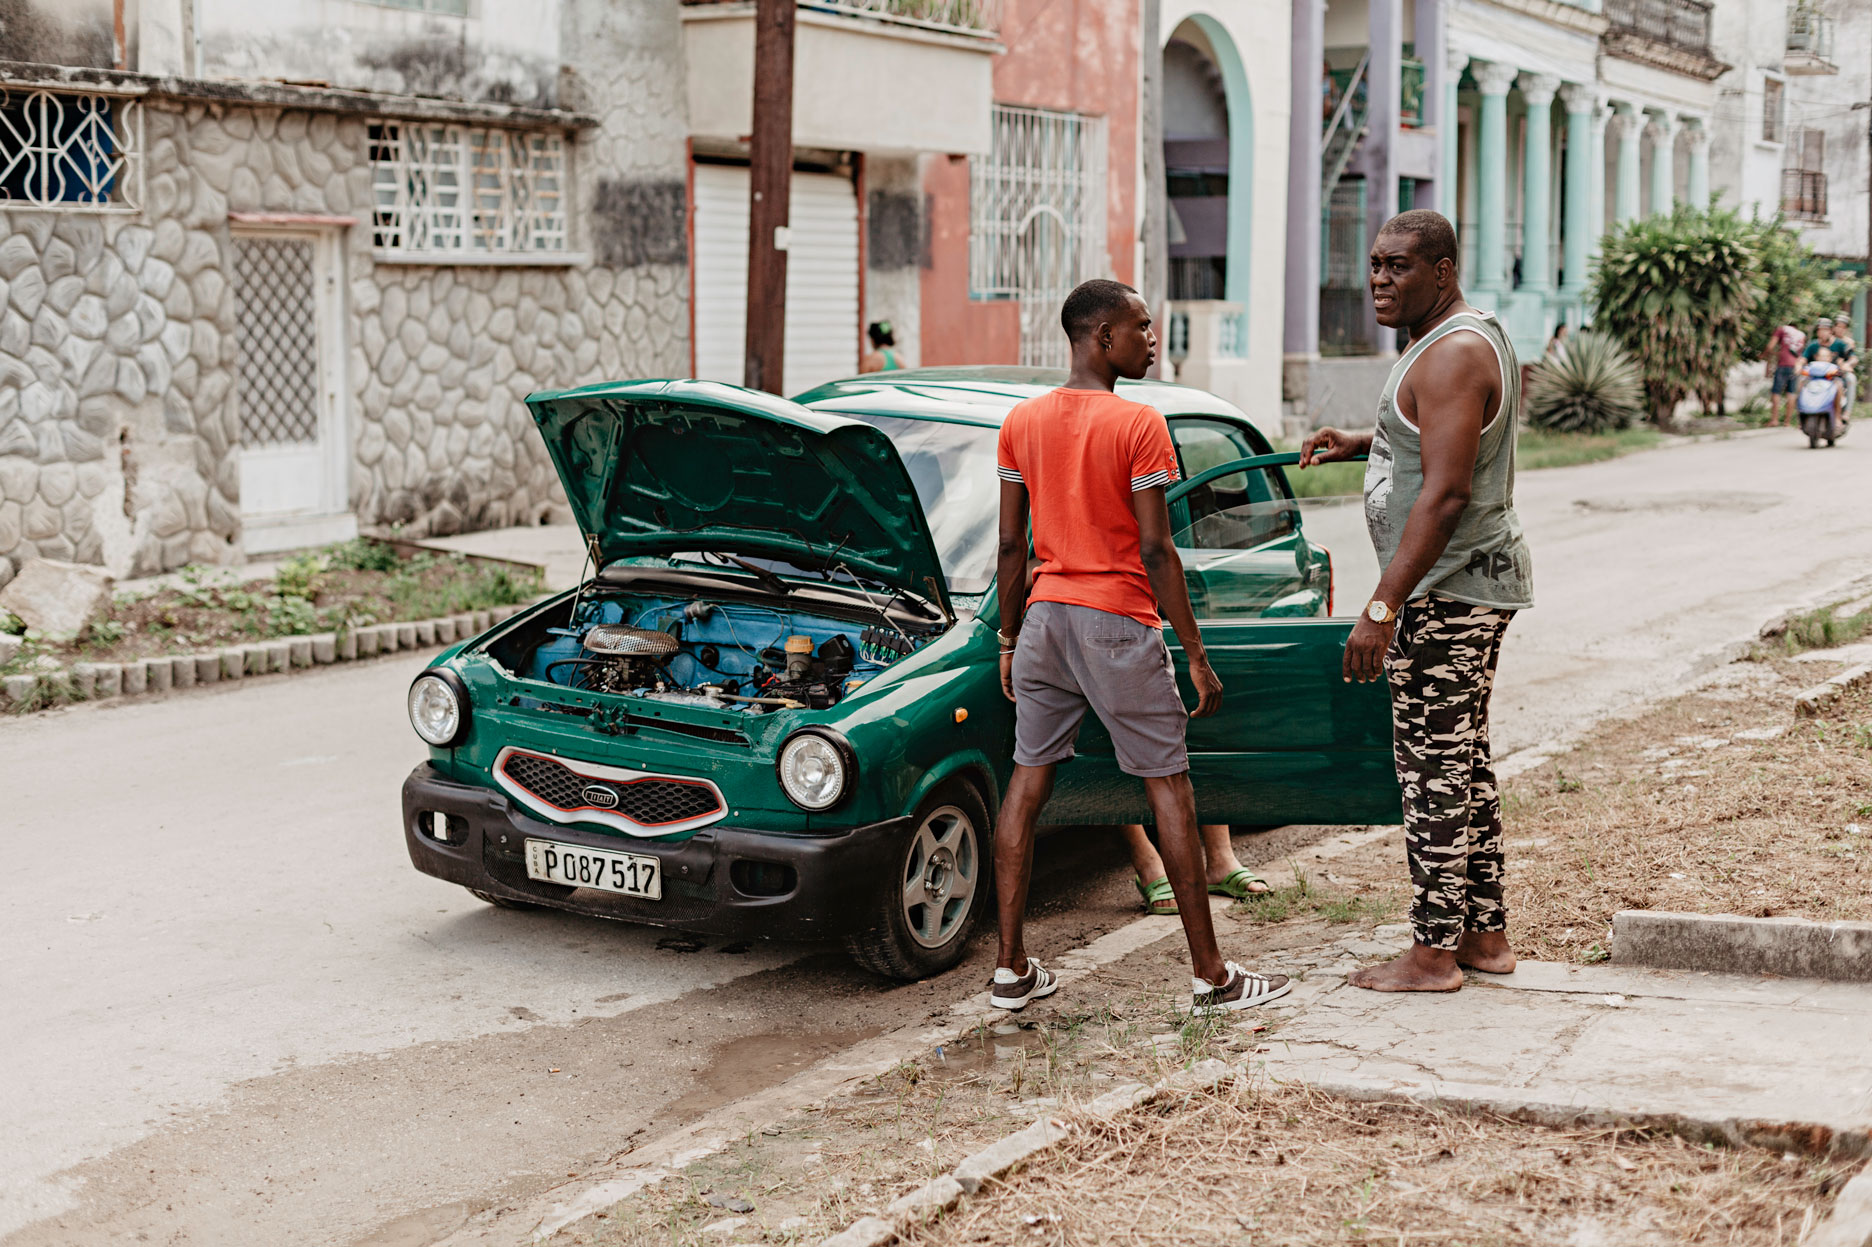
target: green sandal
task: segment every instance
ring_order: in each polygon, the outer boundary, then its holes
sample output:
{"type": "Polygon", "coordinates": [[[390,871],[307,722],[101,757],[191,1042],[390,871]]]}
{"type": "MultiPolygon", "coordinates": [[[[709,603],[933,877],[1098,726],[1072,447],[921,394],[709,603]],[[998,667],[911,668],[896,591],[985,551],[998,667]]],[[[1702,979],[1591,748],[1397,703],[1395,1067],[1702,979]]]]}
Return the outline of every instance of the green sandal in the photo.
{"type": "Polygon", "coordinates": [[[1174,916],[1179,914],[1178,905],[1167,877],[1160,878],[1148,884],[1134,876],[1134,883],[1145,903],[1145,910],[1148,915],[1157,916],[1174,916]]]}
{"type": "Polygon", "coordinates": [[[1209,894],[1229,897],[1241,901],[1252,895],[1262,895],[1272,890],[1264,879],[1245,868],[1238,868],[1220,881],[1207,885],[1209,894]]]}

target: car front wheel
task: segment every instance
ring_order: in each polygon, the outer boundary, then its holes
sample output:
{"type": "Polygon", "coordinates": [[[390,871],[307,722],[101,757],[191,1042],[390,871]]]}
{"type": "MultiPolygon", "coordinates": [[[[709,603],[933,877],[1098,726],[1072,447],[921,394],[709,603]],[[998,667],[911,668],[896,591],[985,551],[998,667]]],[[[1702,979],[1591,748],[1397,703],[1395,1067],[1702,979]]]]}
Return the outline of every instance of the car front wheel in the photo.
{"type": "Polygon", "coordinates": [[[858,963],[886,977],[910,982],[952,968],[961,958],[978,914],[992,907],[990,820],[984,803],[973,787],[956,779],[938,787],[918,808],[911,833],[892,856],[893,867],[868,922],[845,940],[848,951],[858,963]]]}

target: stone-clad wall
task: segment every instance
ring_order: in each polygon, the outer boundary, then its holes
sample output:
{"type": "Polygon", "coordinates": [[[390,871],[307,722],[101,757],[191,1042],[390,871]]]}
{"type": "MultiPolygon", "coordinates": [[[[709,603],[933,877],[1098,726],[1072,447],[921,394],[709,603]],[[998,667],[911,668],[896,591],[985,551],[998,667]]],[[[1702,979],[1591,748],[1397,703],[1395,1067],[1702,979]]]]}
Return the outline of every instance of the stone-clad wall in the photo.
{"type": "Polygon", "coordinates": [[[521,398],[528,392],[620,377],[686,375],[689,366],[686,254],[682,245],[683,117],[676,15],[576,0],[564,10],[585,67],[578,104],[602,119],[574,143],[574,249],[597,258],[569,267],[377,264],[372,254],[366,117],[318,111],[156,98],[145,100],[146,206],[136,215],[0,211],[0,584],[33,555],[104,564],[117,575],[146,574],[192,562],[234,562],[241,558],[233,238],[228,213],[268,212],[355,217],[343,237],[351,504],[361,525],[400,524],[413,536],[540,520],[564,499],[521,398]]]}

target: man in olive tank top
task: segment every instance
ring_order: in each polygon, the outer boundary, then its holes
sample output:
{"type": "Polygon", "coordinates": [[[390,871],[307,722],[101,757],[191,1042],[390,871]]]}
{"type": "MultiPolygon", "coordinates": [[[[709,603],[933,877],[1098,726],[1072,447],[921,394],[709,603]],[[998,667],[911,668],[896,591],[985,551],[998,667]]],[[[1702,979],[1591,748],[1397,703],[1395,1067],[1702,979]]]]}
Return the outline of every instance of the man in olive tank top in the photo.
{"type": "Polygon", "coordinates": [[[1369,281],[1379,324],[1408,329],[1411,343],[1390,372],[1370,433],[1320,429],[1302,445],[1301,466],[1367,455],[1365,515],[1382,570],[1378,587],[1347,642],[1343,673],[1346,680],[1388,679],[1413,895],[1413,947],[1391,962],[1358,970],[1348,980],[1357,986],[1384,991],[1455,991],[1464,984],[1463,968],[1493,973],[1511,972],[1516,961],[1506,936],[1500,801],[1490,759],[1487,710],[1502,637],[1514,612],[1532,605],[1531,561],[1513,506],[1515,443],[1521,378],[1512,346],[1495,316],[1470,308],[1459,291],[1456,231],[1439,213],[1406,211],[1385,224],[1371,248],[1369,281]]]}

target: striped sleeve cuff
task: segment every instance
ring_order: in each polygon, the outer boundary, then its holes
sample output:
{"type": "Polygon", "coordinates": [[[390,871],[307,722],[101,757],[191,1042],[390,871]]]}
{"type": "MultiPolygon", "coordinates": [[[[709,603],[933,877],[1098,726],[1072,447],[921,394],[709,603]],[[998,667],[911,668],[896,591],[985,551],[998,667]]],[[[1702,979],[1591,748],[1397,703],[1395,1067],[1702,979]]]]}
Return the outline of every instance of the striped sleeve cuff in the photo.
{"type": "Polygon", "coordinates": [[[1150,488],[1167,485],[1171,478],[1171,474],[1168,469],[1140,476],[1131,477],[1131,491],[1136,492],[1150,488]]]}
{"type": "Polygon", "coordinates": [[[1019,471],[1007,466],[997,464],[997,473],[1001,481],[1024,485],[1024,479],[1019,471]]]}

